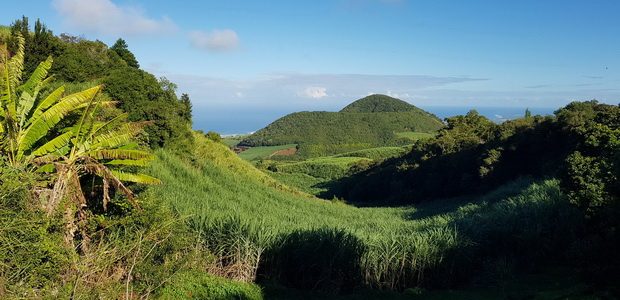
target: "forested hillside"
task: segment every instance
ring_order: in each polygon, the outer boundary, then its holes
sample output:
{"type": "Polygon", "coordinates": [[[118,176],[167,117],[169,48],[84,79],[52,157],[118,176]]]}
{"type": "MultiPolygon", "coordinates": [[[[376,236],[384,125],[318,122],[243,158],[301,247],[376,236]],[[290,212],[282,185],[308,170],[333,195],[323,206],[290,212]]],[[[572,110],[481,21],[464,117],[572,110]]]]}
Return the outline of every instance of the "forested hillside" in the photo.
{"type": "Polygon", "coordinates": [[[380,146],[407,144],[409,140],[399,137],[397,133],[404,132],[415,132],[430,133],[434,132],[443,126],[442,122],[434,116],[412,105],[400,100],[381,95],[372,95],[365,98],[355,101],[340,112],[301,112],[290,114],[277,120],[243,140],[239,145],[254,146],[264,146],[290,144],[299,144],[299,155],[312,157],[352,151],[380,146]]]}
{"type": "MultiPolygon", "coordinates": [[[[555,115],[546,117],[530,116],[496,124],[473,111],[466,115],[447,118],[447,128],[440,130],[436,138],[418,141],[407,155],[389,160],[371,169],[342,180],[336,195],[354,201],[411,204],[427,199],[456,196],[483,192],[520,177],[565,177],[568,186],[575,190],[586,189],[595,189],[589,197],[600,199],[617,190],[618,162],[617,134],[619,130],[620,108],[616,105],[607,105],[592,101],[573,103],[557,111],[555,115]],[[598,178],[595,183],[585,184],[594,177],[598,178]],[[593,164],[589,170],[582,169],[589,163],[593,164]]],[[[601,201],[591,199],[583,201],[601,201]]]]}
{"type": "Polygon", "coordinates": [[[28,78],[40,63],[51,57],[53,62],[49,71],[54,77],[54,81],[50,83],[53,87],[64,86],[67,92],[73,92],[90,85],[103,84],[106,88],[102,91],[109,99],[118,102],[117,107],[128,113],[129,121],[151,121],[145,128],[146,135],[144,140],[152,147],[174,146],[179,149],[186,148],[191,138],[191,107],[189,96],[185,94],[179,99],[176,94],[176,85],[165,78],[159,78],[139,68],[139,64],[123,39],[118,39],[116,43],[110,47],[100,41],[93,41],[63,33],[57,36],[38,19],[32,27],[28,18],[23,17],[4,29],[4,35],[0,35],[0,42],[5,44],[9,53],[16,53],[18,45],[17,33],[24,38],[24,78],[28,78]]]}

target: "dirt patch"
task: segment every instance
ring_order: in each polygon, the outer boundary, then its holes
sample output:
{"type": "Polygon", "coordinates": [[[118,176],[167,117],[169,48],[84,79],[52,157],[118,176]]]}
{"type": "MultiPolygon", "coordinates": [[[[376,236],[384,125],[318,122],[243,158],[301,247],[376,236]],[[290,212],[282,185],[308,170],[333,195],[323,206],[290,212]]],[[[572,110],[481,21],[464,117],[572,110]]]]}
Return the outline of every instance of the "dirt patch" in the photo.
{"type": "Polygon", "coordinates": [[[296,146],[292,148],[291,148],[275,151],[277,152],[275,152],[268,156],[270,157],[275,156],[291,156],[296,154],[297,150],[296,146]]]}

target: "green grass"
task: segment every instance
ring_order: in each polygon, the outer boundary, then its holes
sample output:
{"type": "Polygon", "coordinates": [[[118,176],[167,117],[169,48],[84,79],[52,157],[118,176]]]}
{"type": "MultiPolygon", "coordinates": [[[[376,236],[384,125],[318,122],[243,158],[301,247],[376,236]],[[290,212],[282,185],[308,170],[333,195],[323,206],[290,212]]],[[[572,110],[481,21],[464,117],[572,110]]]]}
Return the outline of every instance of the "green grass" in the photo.
{"type": "Polygon", "coordinates": [[[151,173],[163,181],[163,185],[152,187],[148,191],[173,207],[182,215],[189,215],[193,229],[202,232],[207,249],[220,259],[220,265],[229,276],[249,280],[256,278],[257,266],[262,261],[264,275],[279,280],[289,280],[292,286],[306,286],[312,273],[294,273],[305,268],[327,272],[319,274],[329,289],[339,289],[344,283],[339,274],[343,274],[368,287],[388,289],[402,289],[459,279],[462,272],[471,272],[477,261],[486,258],[475,256],[477,249],[488,247],[505,255],[514,251],[527,252],[533,244],[541,245],[542,249],[554,249],[545,244],[550,242],[531,233],[544,227],[551,232],[561,229],[564,236],[569,236],[570,231],[556,224],[569,221],[567,213],[558,221],[558,214],[564,210],[565,201],[556,181],[548,181],[538,184],[522,181],[502,188],[486,197],[451,200],[449,206],[423,205],[418,207],[360,208],[314,198],[280,183],[239,158],[224,145],[198,137],[196,155],[200,159],[191,164],[166,151],[158,151],[158,159],[151,167],[151,173]],[[526,215],[529,223],[521,223],[526,215]],[[492,246],[504,244],[506,248],[492,246]],[[513,236],[522,236],[518,241],[513,236]]]}
{"type": "Polygon", "coordinates": [[[268,146],[252,147],[245,151],[239,153],[239,157],[245,160],[250,161],[267,158],[277,151],[296,147],[296,144],[285,144],[287,145],[272,146],[268,146]]]}
{"type": "Polygon", "coordinates": [[[291,173],[299,173],[309,175],[313,177],[327,179],[338,179],[355,172],[355,168],[362,169],[372,163],[372,160],[364,157],[319,157],[309,159],[299,162],[291,162],[279,163],[275,165],[275,170],[278,172],[291,173]]]}
{"type": "Polygon", "coordinates": [[[410,151],[408,146],[402,147],[379,147],[349,152],[327,157],[311,158],[300,161],[268,161],[260,168],[268,168],[265,172],[274,178],[283,183],[314,195],[318,195],[328,191],[327,187],[331,181],[364,170],[375,162],[395,157],[401,156],[410,151]]]}
{"type": "Polygon", "coordinates": [[[175,274],[159,293],[158,298],[163,299],[228,299],[251,300],[259,300],[263,299],[261,288],[254,284],[234,281],[227,279],[210,275],[203,272],[189,271],[175,274]]]}
{"type": "Polygon", "coordinates": [[[401,156],[405,154],[410,151],[410,147],[405,146],[403,147],[379,147],[349,152],[336,155],[333,157],[354,157],[367,158],[373,160],[382,160],[401,156]]]}
{"type": "Polygon", "coordinates": [[[286,185],[297,188],[298,189],[309,194],[316,195],[327,191],[328,189],[325,187],[320,186],[330,182],[330,180],[328,179],[314,177],[306,174],[299,173],[295,173],[273,172],[268,170],[264,170],[267,174],[286,185]]]}
{"type": "Polygon", "coordinates": [[[434,137],[434,134],[422,132],[418,132],[406,131],[404,132],[396,132],[395,134],[397,137],[407,139],[412,141],[416,141],[421,139],[425,139],[434,137]]]}

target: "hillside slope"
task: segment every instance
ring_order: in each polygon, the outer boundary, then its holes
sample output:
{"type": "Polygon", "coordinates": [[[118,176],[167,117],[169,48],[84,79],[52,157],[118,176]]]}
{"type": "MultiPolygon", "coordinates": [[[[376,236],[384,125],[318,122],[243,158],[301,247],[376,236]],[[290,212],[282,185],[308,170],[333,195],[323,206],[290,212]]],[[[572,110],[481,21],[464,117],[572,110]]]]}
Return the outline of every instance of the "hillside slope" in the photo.
{"type": "Polygon", "coordinates": [[[565,210],[563,198],[555,181],[529,185],[528,181],[509,185],[485,198],[460,201],[442,201],[425,207],[379,208],[358,208],[335,202],[320,200],[289,189],[263,174],[249,163],[239,158],[225,146],[197,136],[195,158],[192,162],[184,161],[170,152],[160,151],[157,160],[151,168],[151,174],[161,179],[165,185],[151,187],[149,191],[189,219],[189,223],[205,237],[207,250],[220,259],[221,273],[236,279],[238,275],[275,279],[285,285],[298,288],[338,290],[361,285],[392,290],[420,286],[433,286],[438,278],[442,282],[457,282],[474,275],[467,272],[496,252],[506,256],[517,245],[546,242],[528,232],[537,228],[548,228],[557,219],[556,214],[565,210]],[[475,254],[487,248],[487,236],[503,237],[502,245],[509,247],[475,254]],[[530,220],[531,226],[503,227],[492,224],[514,224],[525,215],[537,216],[530,220]],[[532,237],[523,241],[511,239],[515,235],[532,237]]]}
{"type": "Polygon", "coordinates": [[[403,144],[407,143],[396,135],[400,132],[422,132],[427,133],[434,132],[442,127],[443,123],[433,115],[403,101],[385,96],[373,95],[356,101],[345,108],[340,112],[299,112],[290,114],[275,121],[242,141],[241,144],[249,146],[267,146],[287,144],[298,144],[300,154],[306,156],[319,156],[352,151],[379,146],[403,144]]]}

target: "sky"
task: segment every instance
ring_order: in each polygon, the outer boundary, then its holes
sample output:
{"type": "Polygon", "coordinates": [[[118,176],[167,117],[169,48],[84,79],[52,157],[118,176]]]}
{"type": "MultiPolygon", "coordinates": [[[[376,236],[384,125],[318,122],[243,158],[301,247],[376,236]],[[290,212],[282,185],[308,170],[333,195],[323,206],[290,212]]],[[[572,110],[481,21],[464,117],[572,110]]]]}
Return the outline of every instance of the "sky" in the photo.
{"type": "Polygon", "coordinates": [[[602,102],[617,104],[620,98],[620,0],[532,0],[510,1],[484,0],[393,0],[229,1],[87,0],[38,0],[34,1],[11,1],[3,5],[0,24],[8,24],[25,14],[32,20],[39,18],[56,34],[67,33],[103,41],[110,45],[119,37],[124,38],[144,69],[158,76],[164,76],[178,84],[178,93],[188,93],[193,101],[195,127],[222,131],[256,130],[286,113],[304,110],[338,110],[356,99],[375,93],[391,95],[432,111],[447,111],[452,107],[515,110],[527,107],[550,112],[574,100],[597,99],[602,102]]]}

